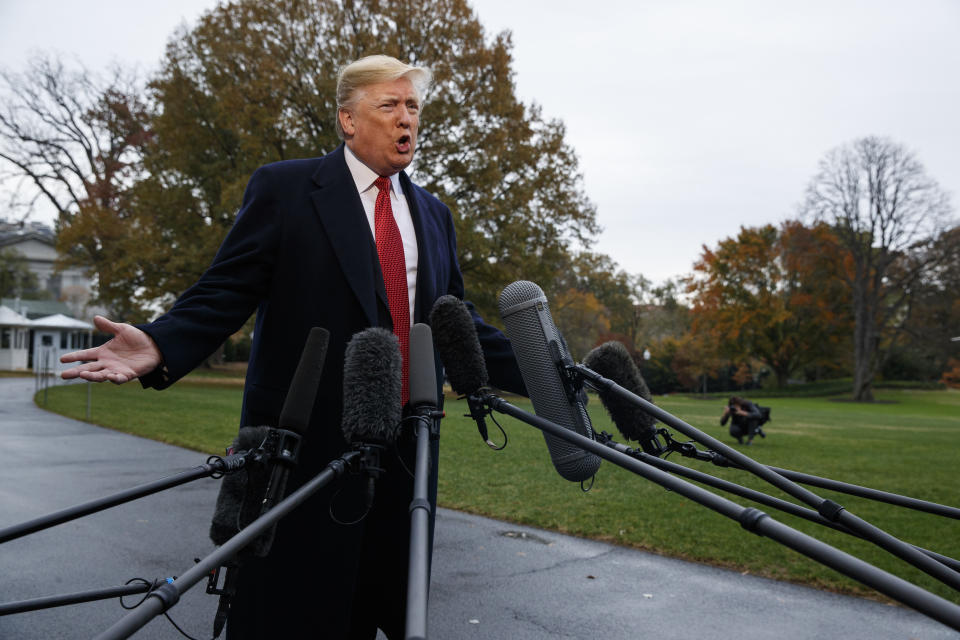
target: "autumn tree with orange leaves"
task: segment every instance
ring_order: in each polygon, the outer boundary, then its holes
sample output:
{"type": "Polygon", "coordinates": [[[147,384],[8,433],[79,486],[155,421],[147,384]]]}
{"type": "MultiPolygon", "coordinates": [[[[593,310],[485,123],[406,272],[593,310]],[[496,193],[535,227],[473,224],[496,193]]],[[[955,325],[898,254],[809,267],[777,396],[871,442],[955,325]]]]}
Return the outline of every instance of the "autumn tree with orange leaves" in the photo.
{"type": "Polygon", "coordinates": [[[849,317],[843,306],[843,283],[838,274],[844,263],[837,258],[834,239],[826,226],[808,228],[797,222],[787,222],[779,230],[771,225],[751,228],[743,227],[737,237],[723,239],[715,249],[705,248],[694,268],[696,273],[688,281],[688,292],[692,297],[692,333],[708,337],[715,355],[736,363],[757,359],[772,371],[778,386],[784,386],[791,374],[812,365],[831,366],[849,328],[849,317]]]}

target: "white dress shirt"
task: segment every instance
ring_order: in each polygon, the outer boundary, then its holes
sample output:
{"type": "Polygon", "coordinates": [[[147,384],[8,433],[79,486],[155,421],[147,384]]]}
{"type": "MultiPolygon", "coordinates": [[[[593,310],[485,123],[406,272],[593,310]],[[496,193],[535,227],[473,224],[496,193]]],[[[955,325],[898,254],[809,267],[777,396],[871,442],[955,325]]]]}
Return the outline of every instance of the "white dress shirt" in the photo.
{"type": "MultiPolygon", "coordinates": [[[[410,318],[411,327],[414,323],[413,318],[418,266],[418,250],[415,230],[409,207],[401,187],[398,174],[390,176],[391,191],[390,195],[393,214],[401,235],[405,258],[410,318]]],[[[380,176],[367,166],[345,145],[345,159],[360,196],[372,236],[376,239],[375,220],[375,205],[379,190],[373,182],[380,176]]]]}

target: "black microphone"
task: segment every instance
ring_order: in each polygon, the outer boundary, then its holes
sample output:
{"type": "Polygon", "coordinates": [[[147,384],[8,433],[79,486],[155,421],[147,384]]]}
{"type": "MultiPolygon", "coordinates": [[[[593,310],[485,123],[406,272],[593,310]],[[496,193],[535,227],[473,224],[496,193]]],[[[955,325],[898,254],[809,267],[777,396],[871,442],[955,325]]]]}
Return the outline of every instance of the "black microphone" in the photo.
{"type": "Polygon", "coordinates": [[[467,397],[471,417],[475,420],[482,439],[490,446],[496,448],[495,444],[489,440],[485,419],[486,412],[480,400],[474,394],[488,385],[488,374],[473,319],[465,304],[454,295],[444,295],[435,302],[430,314],[430,319],[435,346],[443,364],[446,375],[455,393],[467,397]]]}
{"type": "Polygon", "coordinates": [[[410,405],[415,415],[416,450],[413,495],[409,508],[410,516],[410,536],[409,545],[405,637],[409,639],[426,639],[430,556],[430,519],[433,512],[433,505],[429,499],[430,470],[432,466],[430,447],[431,439],[439,437],[439,420],[442,414],[438,409],[438,393],[432,332],[428,324],[418,323],[411,327],[409,349],[409,373],[410,405]]]}
{"type": "Polygon", "coordinates": [[[363,452],[360,468],[369,475],[365,500],[367,510],[372,506],[375,492],[375,482],[383,470],[380,466],[380,453],[397,438],[402,412],[402,361],[397,337],[390,331],[376,326],[356,333],[347,344],[344,365],[344,401],[341,427],[345,438],[354,448],[363,452]]]}
{"type": "MultiPolygon", "coordinates": [[[[245,426],[240,429],[232,447],[234,451],[262,450],[262,455],[251,464],[247,464],[244,471],[226,476],[221,485],[210,530],[210,537],[214,543],[220,545],[283,499],[289,474],[298,459],[302,435],[306,433],[319,385],[329,341],[329,331],[315,326],[309,333],[281,411],[278,428],[263,426],[245,426]]],[[[258,557],[266,556],[271,547],[276,528],[275,525],[255,540],[249,548],[258,557]]]]}
{"type": "Polygon", "coordinates": [[[437,410],[438,398],[432,334],[430,326],[423,323],[416,323],[411,327],[410,336],[410,356],[409,371],[410,405],[415,411],[420,412],[426,411],[430,415],[437,410]]]}
{"type": "MultiPolygon", "coordinates": [[[[565,373],[565,367],[573,363],[562,337],[553,322],[545,295],[539,286],[529,281],[517,281],[507,286],[499,296],[499,309],[520,368],[522,376],[537,415],[588,438],[593,438],[592,426],[584,405],[585,397],[581,389],[565,373]]],[[[554,466],[564,479],[582,482],[595,474],[601,462],[601,458],[565,441],[543,433],[554,466]]]]}
{"type": "MultiPolygon", "coordinates": [[[[616,341],[609,341],[595,348],[587,355],[583,362],[586,367],[607,378],[646,400],[651,401],[650,391],[634,361],[623,344],[616,341]]],[[[655,455],[662,453],[656,439],[657,434],[655,418],[632,402],[626,400],[609,390],[600,389],[599,396],[617,428],[625,439],[639,441],[645,452],[655,455]]]]}

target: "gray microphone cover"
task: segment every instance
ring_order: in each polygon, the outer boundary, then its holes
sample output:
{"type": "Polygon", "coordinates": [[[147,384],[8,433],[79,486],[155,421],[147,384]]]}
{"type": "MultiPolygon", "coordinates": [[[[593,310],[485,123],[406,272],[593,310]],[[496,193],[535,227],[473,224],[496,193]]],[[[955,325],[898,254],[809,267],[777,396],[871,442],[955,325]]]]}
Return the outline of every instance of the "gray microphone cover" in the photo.
{"type": "Polygon", "coordinates": [[[436,407],[438,403],[436,372],[432,334],[431,329],[426,323],[416,323],[411,327],[410,336],[410,365],[409,369],[410,383],[410,405],[414,407],[425,405],[436,407]]]}
{"type": "Polygon", "coordinates": [[[454,295],[444,295],[435,302],[430,314],[430,320],[435,345],[452,388],[459,395],[468,395],[487,385],[488,375],[483,355],[472,316],[464,303],[454,295]]]}
{"type": "MultiPolygon", "coordinates": [[[[586,367],[615,382],[624,388],[647,401],[651,401],[651,394],[638,368],[624,345],[616,341],[609,341],[595,348],[586,356],[583,363],[586,367]]],[[[638,441],[648,439],[656,435],[656,419],[634,403],[624,399],[612,392],[601,390],[599,394],[600,398],[618,429],[625,439],[638,441]]]]}
{"type": "Polygon", "coordinates": [[[355,334],[348,343],[345,352],[343,385],[344,393],[342,424],[343,434],[348,442],[389,443],[395,440],[401,417],[402,371],[399,344],[395,334],[385,329],[373,326],[355,334]]]}
{"type": "MultiPolygon", "coordinates": [[[[593,438],[592,425],[583,403],[579,399],[569,400],[557,366],[557,359],[572,362],[562,337],[554,325],[546,297],[539,286],[529,281],[517,281],[507,286],[501,293],[499,299],[499,310],[516,356],[522,376],[537,415],[588,438],[593,438]]],[[[559,474],[569,481],[585,481],[595,474],[601,462],[599,457],[563,440],[543,433],[553,463],[559,474]]]]}

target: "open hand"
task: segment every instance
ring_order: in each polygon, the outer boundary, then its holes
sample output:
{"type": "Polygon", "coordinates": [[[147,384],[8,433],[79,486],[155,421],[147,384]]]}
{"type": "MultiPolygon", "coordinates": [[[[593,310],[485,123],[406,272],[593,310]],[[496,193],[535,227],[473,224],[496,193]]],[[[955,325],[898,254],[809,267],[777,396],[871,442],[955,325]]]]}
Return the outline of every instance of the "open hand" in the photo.
{"type": "Polygon", "coordinates": [[[139,329],[129,324],[113,322],[102,316],[94,316],[94,323],[99,331],[112,334],[113,338],[98,347],[77,351],[63,355],[60,359],[61,363],[80,362],[84,363],[66,370],[61,374],[63,379],[79,378],[93,382],[109,381],[119,385],[153,371],[162,361],[162,355],[151,337],[139,329]]]}

